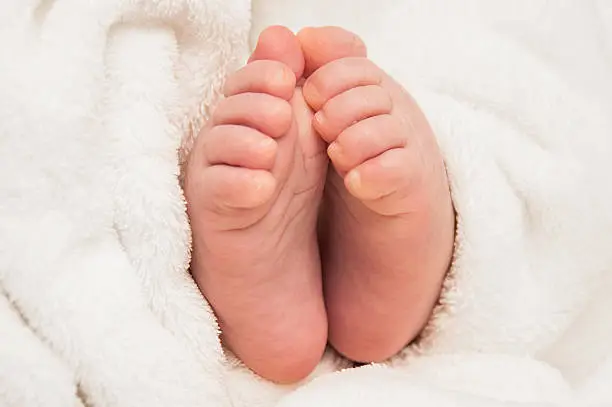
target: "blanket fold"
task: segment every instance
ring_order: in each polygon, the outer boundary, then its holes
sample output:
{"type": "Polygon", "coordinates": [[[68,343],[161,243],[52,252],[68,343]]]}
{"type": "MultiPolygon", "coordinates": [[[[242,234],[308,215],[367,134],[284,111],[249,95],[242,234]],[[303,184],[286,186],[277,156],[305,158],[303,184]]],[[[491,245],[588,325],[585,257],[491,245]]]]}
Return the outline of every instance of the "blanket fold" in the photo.
{"type": "Polygon", "coordinates": [[[0,6],[0,304],[0,407],[273,406],[350,405],[488,407],[589,407],[612,405],[612,320],[608,314],[612,282],[612,184],[609,179],[612,144],[612,3],[601,0],[507,2],[503,0],[381,0],[339,0],[332,5],[318,0],[162,0],[3,0],[0,6]],[[247,58],[249,39],[271,24],[284,24],[295,30],[312,25],[341,25],[361,35],[369,46],[370,56],[412,93],[432,123],[447,164],[458,221],[455,257],[438,306],[422,336],[387,364],[355,368],[329,351],[312,377],[296,386],[275,386],[256,377],[221,348],[215,318],[188,274],[190,233],[178,178],[181,156],[220,97],[224,78],[247,58]]]}

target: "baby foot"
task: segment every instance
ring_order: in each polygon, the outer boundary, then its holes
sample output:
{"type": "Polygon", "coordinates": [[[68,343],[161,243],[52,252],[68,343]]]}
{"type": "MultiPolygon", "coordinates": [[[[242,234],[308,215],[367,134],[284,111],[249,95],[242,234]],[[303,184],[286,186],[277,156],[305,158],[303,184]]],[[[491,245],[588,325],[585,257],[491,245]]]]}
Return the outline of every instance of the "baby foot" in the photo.
{"type": "Polygon", "coordinates": [[[304,67],[302,51],[293,33],[278,26],[263,32],[250,63],[228,79],[225,89],[226,97],[215,110],[210,124],[200,136],[188,164],[186,190],[194,237],[194,261],[192,266],[195,279],[214,309],[221,325],[224,343],[251,369],[268,379],[279,382],[292,382],[303,378],[317,365],[325,346],[327,325],[322,297],[320,263],[316,237],[316,221],[327,169],[325,145],[311,128],[312,113],[303,99],[301,89],[296,90],[296,79],[301,77],[304,67]]]}
{"type": "Polygon", "coordinates": [[[323,230],[322,253],[330,341],[343,355],[360,362],[377,362],[392,356],[411,341],[424,326],[438,297],[441,284],[452,255],[454,236],[454,214],[444,164],[433,133],[425,117],[411,96],[397,83],[365,56],[365,45],[354,35],[338,28],[306,29],[298,35],[312,74],[305,82],[303,91],[306,101],[316,112],[313,122],[314,128],[329,145],[327,151],[334,168],[327,181],[322,226],[323,230]],[[351,50],[343,54],[337,59],[338,50],[351,50]]]}

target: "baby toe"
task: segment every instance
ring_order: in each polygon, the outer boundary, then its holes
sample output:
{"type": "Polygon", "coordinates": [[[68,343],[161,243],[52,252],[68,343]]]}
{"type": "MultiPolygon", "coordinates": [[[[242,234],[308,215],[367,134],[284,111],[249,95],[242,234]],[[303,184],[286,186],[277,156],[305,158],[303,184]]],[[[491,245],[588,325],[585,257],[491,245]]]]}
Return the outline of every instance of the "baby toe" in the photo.
{"type": "Polygon", "coordinates": [[[414,184],[418,179],[409,151],[405,148],[393,148],[376,157],[365,162],[349,172],[345,178],[345,185],[348,191],[356,198],[360,200],[371,209],[383,215],[397,215],[410,212],[410,207],[407,202],[407,198],[412,194],[414,184]]]}
{"type": "Polygon", "coordinates": [[[393,107],[393,102],[388,92],[380,86],[374,85],[360,86],[350,89],[331,99],[315,114],[313,124],[315,128],[320,134],[323,139],[329,142],[334,141],[337,136],[348,127],[365,119],[375,116],[390,113],[393,107]]]}
{"type": "Polygon", "coordinates": [[[316,111],[320,110],[326,102],[338,95],[355,87],[373,85],[379,85],[383,82],[385,75],[381,69],[369,59],[360,57],[351,57],[347,58],[339,59],[323,66],[314,73],[305,81],[303,89],[305,98],[308,104],[316,111]]]}
{"type": "Polygon", "coordinates": [[[340,174],[344,174],[353,168],[391,149],[405,147],[407,143],[407,138],[405,132],[397,119],[391,115],[387,114],[383,114],[368,118],[352,125],[342,132],[328,148],[328,154],[336,169],[340,174]]]}
{"type": "Polygon", "coordinates": [[[304,57],[301,45],[294,33],[287,28],[282,26],[271,26],[264,30],[260,35],[255,49],[249,61],[265,60],[281,62],[290,68],[296,78],[302,77],[304,70],[304,57]]]}
{"type": "Polygon", "coordinates": [[[367,57],[367,49],[365,44],[361,38],[355,34],[342,28],[330,26],[328,27],[311,27],[302,29],[297,35],[299,41],[304,52],[305,64],[305,75],[307,76],[321,67],[330,62],[341,58],[352,57],[367,57]]]}
{"type": "Polygon", "coordinates": [[[270,172],[261,170],[252,170],[243,168],[221,165],[208,167],[202,177],[201,184],[202,197],[204,195],[203,203],[211,212],[219,214],[231,214],[237,210],[257,208],[270,200],[276,190],[276,181],[270,172]]]}
{"type": "Polygon", "coordinates": [[[209,165],[219,165],[223,164],[233,166],[254,169],[271,170],[274,164],[277,148],[277,144],[275,140],[256,130],[248,127],[235,125],[223,125],[213,127],[204,137],[202,149],[205,157],[205,162],[209,165]]]}
{"type": "Polygon", "coordinates": [[[251,127],[271,137],[275,138],[283,136],[291,127],[293,120],[293,113],[290,104],[285,100],[263,93],[242,93],[223,100],[219,104],[215,110],[212,117],[212,123],[215,125],[239,125],[251,127]]]}
{"type": "Polygon", "coordinates": [[[281,62],[268,60],[259,60],[250,63],[229,77],[226,82],[224,89],[224,93],[227,98],[241,93],[265,93],[286,100],[291,99],[296,85],[296,78],[293,72],[288,66],[281,62]]]}

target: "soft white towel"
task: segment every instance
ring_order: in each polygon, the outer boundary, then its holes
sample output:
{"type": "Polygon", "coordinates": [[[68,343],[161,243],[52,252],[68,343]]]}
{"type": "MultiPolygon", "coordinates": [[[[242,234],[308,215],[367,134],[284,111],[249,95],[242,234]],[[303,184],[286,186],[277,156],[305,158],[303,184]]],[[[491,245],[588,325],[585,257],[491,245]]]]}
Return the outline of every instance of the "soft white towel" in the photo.
{"type": "Polygon", "coordinates": [[[612,301],[612,181],[608,180],[612,158],[612,4],[604,0],[530,1],[476,0],[351,0],[323,1],[257,0],[252,11],[254,35],[268,24],[285,24],[296,30],[306,25],[339,24],[360,33],[369,45],[372,58],[405,85],[421,104],[437,133],[448,167],[459,220],[456,256],[439,307],[420,340],[387,365],[338,371],[347,364],[329,352],[308,384],[283,387],[264,382],[222,354],[213,317],[187,274],[189,233],[177,177],[179,165],[176,152],[182,138],[186,145],[217,98],[222,80],[246,57],[251,11],[248,0],[4,0],[0,5],[0,297],[0,406],[238,406],[364,405],[573,407],[612,405],[608,383],[612,382],[612,319],[608,314],[612,301]]]}
{"type": "Polygon", "coordinates": [[[12,358],[0,360],[0,405],[20,407],[78,404],[77,399],[94,406],[200,406],[204,400],[213,405],[228,405],[222,374],[222,355],[214,319],[188,274],[189,234],[178,178],[177,150],[182,138],[197,121],[199,105],[212,106],[225,76],[245,54],[250,15],[248,1],[189,1],[65,0],[53,1],[7,0],[0,3],[0,48],[2,55],[0,82],[0,197],[0,285],[12,306],[2,308],[14,326],[18,313],[40,340],[16,329],[0,340],[12,358]],[[34,352],[42,354],[32,373],[34,352]],[[51,375],[55,382],[36,387],[51,375]]]}

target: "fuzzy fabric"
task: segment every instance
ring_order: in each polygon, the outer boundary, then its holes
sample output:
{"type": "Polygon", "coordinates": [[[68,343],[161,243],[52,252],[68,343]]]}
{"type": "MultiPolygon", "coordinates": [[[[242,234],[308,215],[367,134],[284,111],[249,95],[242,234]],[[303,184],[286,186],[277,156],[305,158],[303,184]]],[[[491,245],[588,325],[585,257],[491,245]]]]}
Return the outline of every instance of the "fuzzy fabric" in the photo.
{"type": "Polygon", "coordinates": [[[578,407],[612,406],[612,296],[612,181],[612,3],[606,0],[462,0],[335,0],[255,0],[167,0],[1,0],[0,11],[0,407],[22,407],[303,406],[578,407]],[[190,236],[179,180],[180,156],[218,99],[224,77],[246,60],[250,40],[269,24],[283,24],[295,29],[310,25],[341,25],[361,35],[369,46],[371,57],[412,92],[434,126],[448,169],[459,221],[455,257],[438,307],[420,339],[387,364],[349,369],[350,364],[329,352],[309,380],[295,386],[275,386],[256,377],[221,349],[215,318],[188,274],[190,236]]]}

